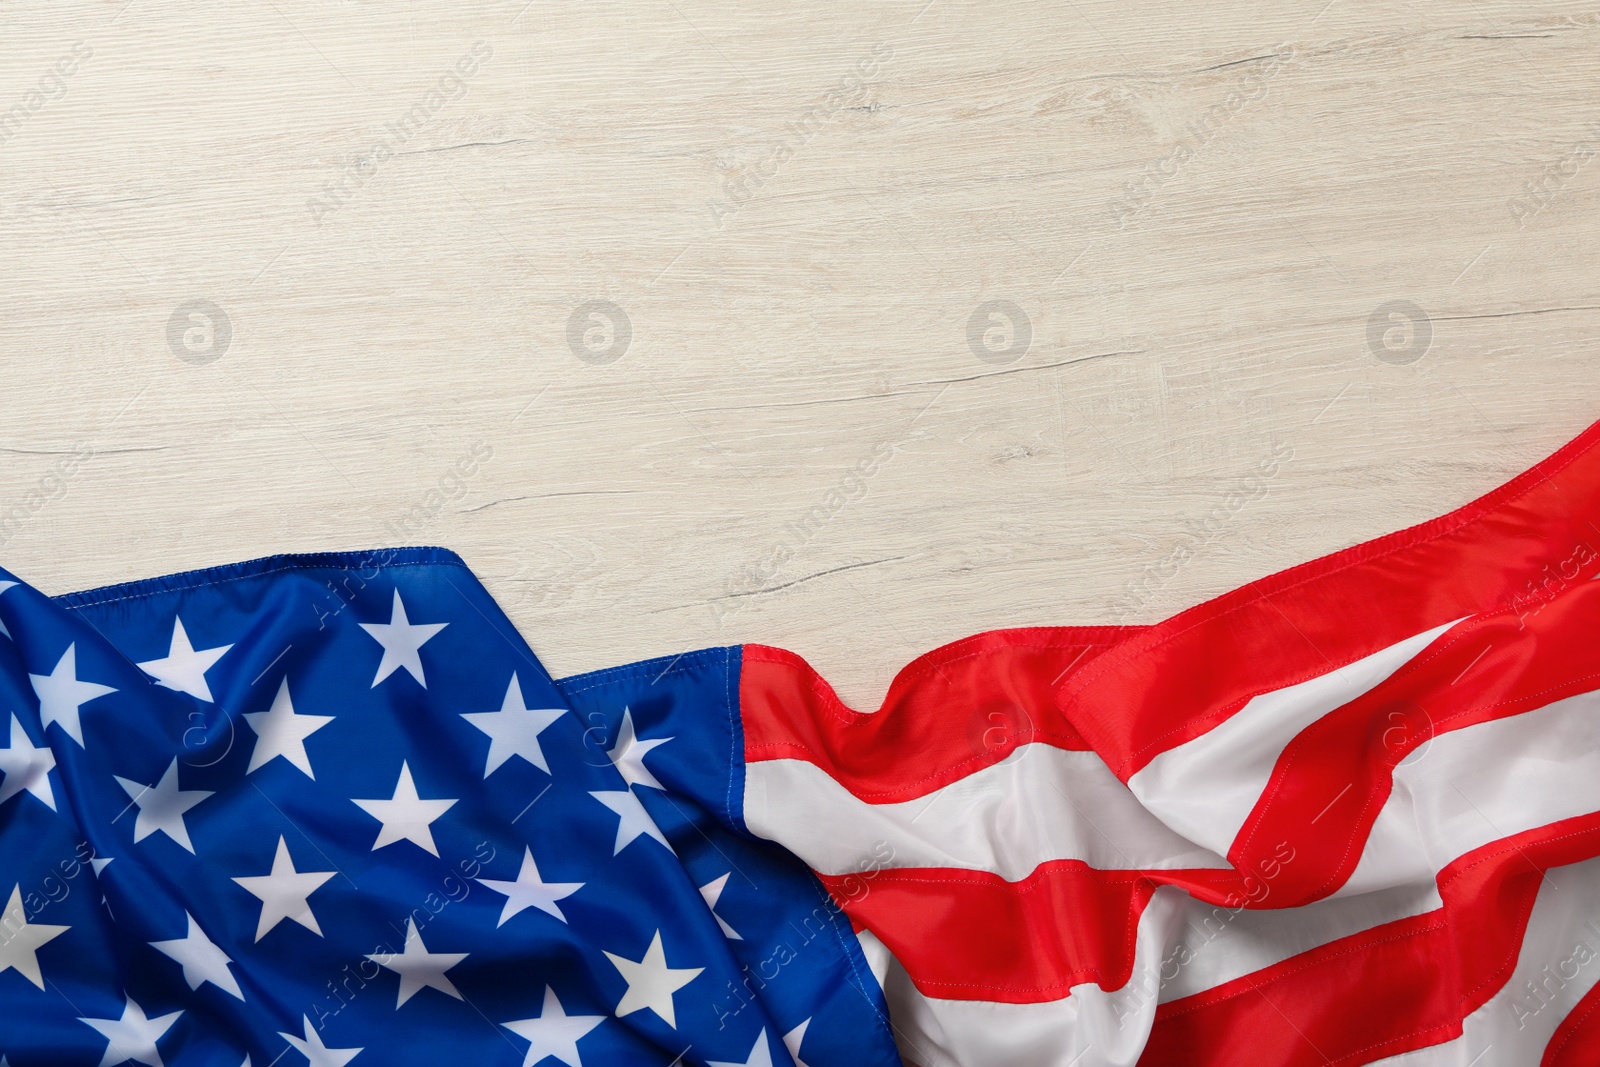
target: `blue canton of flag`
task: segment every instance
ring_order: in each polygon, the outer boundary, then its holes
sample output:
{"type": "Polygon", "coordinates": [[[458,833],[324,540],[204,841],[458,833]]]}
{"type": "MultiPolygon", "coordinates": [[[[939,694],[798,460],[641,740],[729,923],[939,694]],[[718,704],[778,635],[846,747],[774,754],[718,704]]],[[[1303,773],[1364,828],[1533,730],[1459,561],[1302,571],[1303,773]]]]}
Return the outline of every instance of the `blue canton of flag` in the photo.
{"type": "Polygon", "coordinates": [[[673,1064],[748,1067],[898,1064],[882,997],[847,923],[799,860],[745,830],[737,649],[713,649],[554,682],[462,561],[442,549],[403,549],[367,554],[275,558],[50,599],[20,581],[0,583],[0,1065],[184,1067],[502,1064],[526,1067],[673,1064]]]}

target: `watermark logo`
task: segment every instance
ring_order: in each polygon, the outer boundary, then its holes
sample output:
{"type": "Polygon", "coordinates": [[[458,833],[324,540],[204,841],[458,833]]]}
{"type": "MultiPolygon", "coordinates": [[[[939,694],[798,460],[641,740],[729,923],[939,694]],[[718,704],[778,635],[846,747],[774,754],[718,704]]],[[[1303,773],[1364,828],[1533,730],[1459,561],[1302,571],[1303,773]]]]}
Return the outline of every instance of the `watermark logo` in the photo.
{"type": "Polygon", "coordinates": [[[831,903],[819,906],[798,922],[791,920],[784,938],[776,943],[765,957],[754,964],[742,963],[743,978],[740,983],[728,982],[727,995],[711,1005],[721,1031],[751,1003],[759,1003],[761,991],[774,981],[785,967],[803,955],[810,944],[820,938],[825,945],[834,946],[839,935],[849,936],[839,912],[859,903],[871,893],[873,880],[895,863],[896,851],[887,841],[878,841],[871,853],[860,861],[855,872],[829,884],[831,903]]]}
{"type": "Polygon", "coordinates": [[[1247,908],[1262,909],[1271,894],[1272,883],[1296,857],[1298,851],[1287,841],[1280,841],[1269,855],[1257,859],[1252,867],[1241,868],[1240,891],[1228,891],[1222,904],[1203,914],[1196,909],[1188,913],[1185,931],[1163,957],[1158,971],[1129,981],[1120,997],[1111,1003],[1119,1030],[1130,1022],[1148,1026],[1148,1013],[1166,989],[1179,980],[1185,969],[1228,929],[1231,923],[1247,908]]]}
{"type": "Polygon", "coordinates": [[[996,700],[977,705],[969,716],[966,732],[968,746],[974,757],[983,757],[996,752],[1006,753],[1030,739],[1035,728],[1027,709],[1011,701],[996,700]]]}
{"type": "MultiPolygon", "coordinates": [[[[1569,1012],[1593,981],[1585,976],[1578,989],[1568,990],[1569,984],[1578,982],[1583,971],[1600,956],[1586,938],[1579,938],[1565,955],[1553,964],[1548,964],[1522,981],[1520,987],[1508,981],[1506,989],[1509,996],[1506,1002],[1519,1031],[1524,1029],[1530,1020],[1542,1013],[1546,1007],[1555,1005],[1558,1016],[1569,1012]]],[[[1590,933],[1600,935],[1600,929],[1591,921],[1585,921],[1590,933]]]]}
{"type": "Polygon", "coordinates": [[[707,202],[715,226],[720,230],[726,220],[755,198],[766,184],[775,178],[787,163],[842,111],[853,109],[873,112],[881,107],[876,100],[866,100],[872,88],[868,80],[878,75],[882,66],[895,56],[894,48],[886,42],[879,42],[837,81],[835,85],[786,124],[781,134],[750,163],[732,166],[723,177],[721,196],[707,202]]]}
{"type": "Polygon", "coordinates": [[[32,490],[13,504],[0,510],[0,546],[7,544],[22,528],[48,504],[65,496],[72,480],[85,464],[94,458],[96,452],[92,446],[80,442],[56,461],[51,470],[42,475],[32,490]]]}
{"type": "Polygon", "coordinates": [[[1253,472],[1199,519],[1185,519],[1180,540],[1162,559],[1146,564],[1138,578],[1128,583],[1112,618],[1115,624],[1121,625],[1142,610],[1169,581],[1198,554],[1222,536],[1233,518],[1247,505],[1265,497],[1274,478],[1294,456],[1293,446],[1283,443],[1274,446],[1270,454],[1260,461],[1253,472]]]}
{"type": "Polygon", "coordinates": [[[899,442],[882,441],[875,445],[871,452],[850,469],[808,510],[784,528],[773,547],[759,559],[743,567],[728,584],[724,593],[714,599],[711,604],[719,626],[751,596],[776,591],[784,586],[780,579],[784,571],[805,549],[821,531],[849,506],[865,498],[869,490],[869,483],[898,452],[899,442]]]}
{"type": "Polygon", "coordinates": [[[1435,725],[1427,710],[1409,699],[1394,702],[1377,721],[1385,760],[1393,767],[1402,767],[1416,764],[1426,757],[1436,735],[1435,725]]]}
{"type": "Polygon", "coordinates": [[[94,53],[93,47],[81,40],[74,43],[68,53],[63,55],[39,77],[35,87],[26,92],[13,107],[0,112],[0,144],[12,141],[34,116],[65,97],[69,87],[67,82],[94,53]]]}
{"type": "Polygon", "coordinates": [[[1600,122],[1589,125],[1586,139],[1574,144],[1560,157],[1544,166],[1538,178],[1524,183],[1523,195],[1508,199],[1508,207],[1518,229],[1523,229],[1531,219],[1535,218],[1558,199],[1600,152],[1600,122]]]}
{"type": "Polygon", "coordinates": [[[224,310],[210,300],[194,299],[185,302],[174,309],[167,323],[166,331],[169,348],[176,357],[192,365],[205,365],[215,362],[225,354],[230,346],[233,334],[231,320],[224,310]]]}
{"type": "Polygon", "coordinates": [[[1162,156],[1147,163],[1136,180],[1126,182],[1122,194],[1109,205],[1117,229],[1125,229],[1149,208],[1163,188],[1179,176],[1247,106],[1268,95],[1271,80],[1297,59],[1296,49],[1281,43],[1274,52],[1246,65],[1239,65],[1242,72],[1236,85],[1195,120],[1186,124],[1181,134],[1162,156]]]}
{"type": "Polygon", "coordinates": [[[1600,554],[1586,541],[1580,541],[1559,561],[1545,564],[1534,578],[1529,579],[1523,588],[1511,597],[1508,607],[1524,621],[1576,585],[1587,580],[1584,575],[1589,573],[1600,554]]]}
{"type": "Polygon", "coordinates": [[[575,308],[568,319],[566,332],[568,344],[574,356],[586,363],[597,366],[608,365],[617,361],[627,352],[632,339],[632,327],[630,318],[620,306],[608,300],[590,300],[575,308]]]}
{"type": "Polygon", "coordinates": [[[464,499],[468,494],[470,482],[494,456],[493,445],[479,438],[436,478],[435,482],[407,509],[383,521],[382,525],[390,536],[399,539],[416,538],[441,517],[447,504],[464,499]]]}
{"type": "Polygon", "coordinates": [[[493,47],[480,39],[419,97],[408,110],[384,126],[381,135],[363,151],[356,153],[339,171],[335,178],[323,184],[321,195],[307,199],[307,209],[315,225],[321,227],[328,216],[342,207],[364,186],[447,106],[464,98],[469,90],[468,83],[494,55],[493,47]]]}
{"type": "Polygon", "coordinates": [[[232,713],[220,705],[213,704],[208,710],[192,710],[188,716],[189,725],[184,731],[181,739],[186,753],[181,757],[186,766],[198,768],[211,767],[225,759],[232,749],[237,735],[232,713]],[[227,729],[225,734],[218,730],[223,726],[227,729]]]}
{"type": "Polygon", "coordinates": [[[1367,323],[1366,334],[1368,350],[1380,361],[1394,365],[1409,365],[1421,359],[1431,347],[1433,336],[1432,320],[1423,309],[1411,301],[1395,300],[1383,304],[1373,312],[1367,323]]]}
{"type": "Polygon", "coordinates": [[[1008,365],[1016,362],[1026,355],[1032,344],[1032,327],[1030,318],[1018,305],[1009,300],[997,299],[980,304],[969,317],[966,330],[969,348],[978,359],[994,365],[1008,365]]]}

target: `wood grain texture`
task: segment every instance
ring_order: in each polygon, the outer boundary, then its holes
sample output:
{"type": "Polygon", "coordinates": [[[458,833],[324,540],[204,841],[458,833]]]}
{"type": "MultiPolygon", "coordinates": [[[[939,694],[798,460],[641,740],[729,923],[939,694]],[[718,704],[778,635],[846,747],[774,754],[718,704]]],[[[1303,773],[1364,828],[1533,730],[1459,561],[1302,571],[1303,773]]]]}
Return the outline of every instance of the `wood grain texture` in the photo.
{"type": "MultiPolygon", "coordinates": [[[[1526,467],[1599,416],[1600,7],[1562,2],[1387,3],[914,0],[851,5],[713,0],[458,5],[252,0],[224,9],[181,0],[12,0],[0,14],[0,213],[4,421],[0,431],[0,537],[5,567],[52,592],[285,551],[438,542],[461,552],[558,675],[718,643],[761,640],[802,652],[856,704],[874,705],[895,668],[940,643],[993,626],[1154,620],[1253,578],[1451,509],[1526,467]],[[624,308],[632,335],[613,363],[577,358],[568,319],[592,300],[624,308]],[[970,341],[974,311],[1004,300],[1024,314],[1032,343],[1011,361],[970,341]],[[182,316],[194,345],[175,355],[168,320],[194,299],[220,307],[232,334],[219,359],[189,362],[219,335],[182,316]],[[1368,329],[1375,310],[1397,300],[1427,316],[1368,329]]],[[[586,317],[576,332],[601,351],[618,336],[586,317]]],[[[1000,319],[978,320],[994,349],[1016,342],[1000,319]]]]}

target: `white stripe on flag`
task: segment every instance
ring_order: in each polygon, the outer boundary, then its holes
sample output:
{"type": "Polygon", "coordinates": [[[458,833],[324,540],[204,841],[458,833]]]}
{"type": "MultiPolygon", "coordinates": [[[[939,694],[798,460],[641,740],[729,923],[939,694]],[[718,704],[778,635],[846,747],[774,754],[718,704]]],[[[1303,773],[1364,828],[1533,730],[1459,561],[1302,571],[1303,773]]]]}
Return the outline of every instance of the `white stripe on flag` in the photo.
{"type": "Polygon", "coordinates": [[[1549,1041],[1564,1018],[1600,978],[1600,859],[1548,870],[1536,899],[1511,978],[1498,992],[1464,1020],[1462,1037],[1376,1062],[1394,1067],[1487,1067],[1538,1064],[1549,1041]]]}
{"type": "Polygon", "coordinates": [[[1536,710],[1439,734],[1411,760],[1396,767],[1394,787],[1367,838],[1359,864],[1338,895],[1346,896],[1402,884],[1425,883],[1457,857],[1496,840],[1557,821],[1600,810],[1600,694],[1590,692],[1567,698],[1536,710]]]}
{"type": "Polygon", "coordinates": [[[1432,880],[1425,884],[1401,886],[1352,898],[1330,898],[1294,908],[1258,910],[1215,907],[1191,899],[1187,902],[1184,931],[1166,951],[1160,1000],[1164,1003],[1197,993],[1262,969],[1309,950],[1386,923],[1431,911],[1443,905],[1432,880]]]}
{"type": "Polygon", "coordinates": [[[1299,733],[1323,716],[1379,685],[1459,620],[1407,639],[1338,669],[1298,684],[1254,697],[1233,716],[1205,734],[1159,755],[1129,779],[1133,792],[1168,825],[1189,839],[1224,856],[1264,791],[1281,752],[1299,733]]]}
{"type": "Polygon", "coordinates": [[[992,872],[1013,881],[1026,877],[1042,862],[1077,858],[1098,869],[1228,868],[1225,859],[1184,840],[1143,807],[1095,753],[1029,743],[1000,762],[917,799],[893,804],[873,804],[860,800],[811,762],[786,759],[753,762],[746,768],[745,819],[752,833],[781,843],[815,870],[825,874],[855,874],[867,861],[878,867],[951,867],[992,872]]]}
{"type": "Polygon", "coordinates": [[[919,993],[885,946],[868,932],[857,934],[874,973],[880,975],[902,1057],[923,1067],[1131,1067],[1137,1062],[1147,1039],[1157,1005],[1163,946],[1179,936],[1186,894],[1172,887],[1162,887],[1153,895],[1139,922],[1133,974],[1126,986],[1109,993],[1090,982],[1073,987],[1066,998],[1041,1003],[1017,1004],[932,998],[919,993]]]}

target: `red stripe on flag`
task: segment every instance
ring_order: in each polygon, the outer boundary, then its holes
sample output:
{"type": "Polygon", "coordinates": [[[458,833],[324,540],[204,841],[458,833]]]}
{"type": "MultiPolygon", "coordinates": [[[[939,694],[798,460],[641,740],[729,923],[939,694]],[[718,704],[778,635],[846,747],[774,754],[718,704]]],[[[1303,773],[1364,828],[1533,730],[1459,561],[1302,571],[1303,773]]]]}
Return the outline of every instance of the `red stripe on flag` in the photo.
{"type": "Polygon", "coordinates": [[[1425,746],[1441,735],[1485,722],[1518,715],[1600,687],[1600,584],[1585,583],[1565,591],[1540,611],[1520,618],[1508,612],[1454,628],[1414,660],[1372,690],[1314,723],[1286,745],[1260,798],[1229,853],[1229,860],[1244,870],[1271,856],[1281,840],[1293,841],[1300,859],[1275,885],[1284,907],[1325,897],[1345,882],[1362,857],[1362,846],[1391,790],[1395,766],[1408,757],[1427,758],[1425,746]]]}
{"type": "Polygon", "coordinates": [[[1125,781],[1157,755],[1212,729],[1254,696],[1297,684],[1460,617],[1542,603],[1551,591],[1591,577],[1600,563],[1600,426],[1598,422],[1547,460],[1498,489],[1449,515],[1270,576],[1178,615],[1131,638],[1062,682],[1057,696],[1070,721],[1125,781]]]}
{"type": "Polygon", "coordinates": [[[1235,1067],[1321,1067],[1327,1063],[1360,1064],[1459,1037],[1462,1020],[1502,988],[1515,968],[1529,917],[1546,869],[1590,859],[1600,850],[1600,813],[1564,821],[1495,842],[1460,858],[1440,873],[1441,909],[1385,924],[1317,948],[1197,994],[1160,1006],[1141,1066],[1218,1062],[1235,1067]]]}
{"type": "Polygon", "coordinates": [[[740,705],[747,762],[796,758],[816,764],[864,802],[891,803],[914,799],[1004,759],[1020,745],[1035,741],[1074,751],[1089,747],[1055,706],[1054,691],[1060,680],[1140,628],[1065,627],[990,631],[935,650],[910,663],[895,677],[878,713],[857,713],[841,702],[831,687],[798,655],[767,646],[744,645],[740,679],[740,705]]]}
{"type": "Polygon", "coordinates": [[[1600,1061],[1600,983],[1592,987],[1560,1024],[1541,1058],[1540,1067],[1591,1067],[1600,1061]]]}
{"type": "Polygon", "coordinates": [[[1222,870],[1102,871],[1074,859],[1044,863],[1027,878],[1011,883],[989,872],[949,868],[887,869],[864,875],[819,876],[856,928],[870,929],[894,954],[918,989],[928,996],[946,999],[1030,1003],[1059,999],[1073,986],[1092,981],[1110,992],[1124,986],[1132,973],[1139,919],[1158,886],[1171,883],[1191,890],[1195,896],[1222,903],[1241,881],[1236,873],[1222,870]]]}

